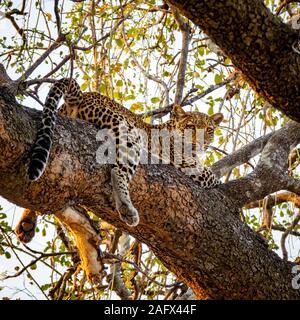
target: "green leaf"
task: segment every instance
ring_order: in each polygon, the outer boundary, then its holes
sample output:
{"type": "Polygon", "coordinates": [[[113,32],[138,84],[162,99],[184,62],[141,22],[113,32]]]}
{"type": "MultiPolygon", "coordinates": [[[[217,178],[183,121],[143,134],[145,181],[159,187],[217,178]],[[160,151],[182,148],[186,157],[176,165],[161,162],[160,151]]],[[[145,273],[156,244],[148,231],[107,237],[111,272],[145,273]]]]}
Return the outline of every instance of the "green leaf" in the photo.
{"type": "Polygon", "coordinates": [[[37,268],[37,264],[35,263],[29,267],[31,268],[29,269],[36,270],[37,268]]]}
{"type": "Polygon", "coordinates": [[[122,48],[124,44],[123,45],[123,40],[118,38],[119,39],[115,39],[115,41],[118,47],[122,48]]]}
{"type": "Polygon", "coordinates": [[[215,106],[211,105],[208,110],[208,115],[210,115],[210,116],[214,114],[214,107],[215,106]]]}
{"type": "Polygon", "coordinates": [[[130,100],[134,100],[135,99],[135,95],[133,94],[129,94],[131,95],[127,95],[124,100],[126,101],[130,100]]]}
{"type": "Polygon", "coordinates": [[[231,62],[229,58],[226,58],[224,62],[226,64],[230,64],[230,62],[231,62]]]}
{"type": "Polygon", "coordinates": [[[282,211],[280,211],[280,217],[284,217],[284,212],[282,211]]]}
{"type": "Polygon", "coordinates": [[[199,46],[198,51],[201,57],[202,56],[204,55],[204,47],[200,47],[199,46]]]}
{"type": "Polygon", "coordinates": [[[127,35],[129,37],[130,37],[134,38],[138,35],[139,31],[137,28],[132,28],[128,30],[127,35]]]}
{"type": "Polygon", "coordinates": [[[222,134],[221,130],[218,128],[215,130],[215,134],[218,136],[221,136],[222,134]]]}
{"type": "Polygon", "coordinates": [[[151,102],[154,103],[156,103],[160,101],[160,98],[158,97],[153,97],[152,99],[151,97],[151,102]]]}
{"type": "Polygon", "coordinates": [[[2,213],[0,213],[0,219],[4,219],[8,216],[6,214],[2,213]]]}
{"type": "Polygon", "coordinates": [[[5,256],[8,260],[9,259],[11,258],[11,254],[7,251],[5,252],[5,256]]]}
{"type": "Polygon", "coordinates": [[[119,87],[123,86],[123,81],[121,80],[117,80],[116,83],[117,86],[119,87]]]}
{"type": "Polygon", "coordinates": [[[150,63],[150,61],[148,57],[149,56],[146,56],[143,62],[143,66],[146,67],[148,67],[150,63]]]}
{"type": "Polygon", "coordinates": [[[216,73],[215,78],[214,80],[216,84],[220,84],[223,80],[223,76],[221,74],[217,74],[216,73]]]}
{"type": "Polygon", "coordinates": [[[88,88],[89,84],[89,81],[85,81],[81,86],[81,90],[84,91],[88,88]]]}

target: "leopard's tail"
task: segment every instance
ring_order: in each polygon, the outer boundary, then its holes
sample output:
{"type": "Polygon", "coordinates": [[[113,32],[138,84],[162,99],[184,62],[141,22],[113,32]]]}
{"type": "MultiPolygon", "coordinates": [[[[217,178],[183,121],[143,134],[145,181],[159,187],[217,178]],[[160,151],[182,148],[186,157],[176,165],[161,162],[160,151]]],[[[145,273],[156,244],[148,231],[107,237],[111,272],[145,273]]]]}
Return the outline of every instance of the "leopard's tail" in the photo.
{"type": "Polygon", "coordinates": [[[32,149],[27,173],[29,180],[34,181],[38,180],[43,173],[46,167],[48,160],[50,151],[52,146],[53,134],[55,126],[57,114],[57,107],[63,95],[65,100],[69,98],[69,100],[78,98],[78,96],[82,94],[79,86],[75,80],[71,79],[63,78],[55,83],[51,88],[47,96],[44,107],[43,111],[42,122],[40,127],[37,133],[37,137],[32,149]]]}

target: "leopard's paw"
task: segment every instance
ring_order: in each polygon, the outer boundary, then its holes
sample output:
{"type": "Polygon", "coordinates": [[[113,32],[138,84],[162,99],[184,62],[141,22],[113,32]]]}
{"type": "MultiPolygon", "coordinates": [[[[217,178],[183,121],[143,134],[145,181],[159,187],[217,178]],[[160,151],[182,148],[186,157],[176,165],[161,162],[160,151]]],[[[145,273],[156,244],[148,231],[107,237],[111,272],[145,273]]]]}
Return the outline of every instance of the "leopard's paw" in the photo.
{"type": "Polygon", "coordinates": [[[132,204],[128,204],[122,203],[118,210],[121,220],[125,222],[128,226],[134,227],[138,225],[139,223],[139,216],[138,212],[134,207],[132,204]]]}
{"type": "Polygon", "coordinates": [[[15,229],[15,233],[17,237],[21,242],[26,243],[30,242],[33,238],[35,234],[35,230],[37,221],[37,217],[35,212],[30,210],[31,209],[25,209],[21,219],[15,229]]]}

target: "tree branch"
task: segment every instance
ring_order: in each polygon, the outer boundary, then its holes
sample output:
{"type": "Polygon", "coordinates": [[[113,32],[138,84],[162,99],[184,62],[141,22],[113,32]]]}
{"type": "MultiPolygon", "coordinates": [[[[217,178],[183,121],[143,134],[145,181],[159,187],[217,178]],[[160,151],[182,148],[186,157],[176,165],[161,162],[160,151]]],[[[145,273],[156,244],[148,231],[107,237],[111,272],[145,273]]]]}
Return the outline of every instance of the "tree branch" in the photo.
{"type": "Polygon", "coordinates": [[[285,242],[287,237],[293,230],[299,222],[300,220],[300,211],[298,211],[298,213],[294,219],[289,227],[287,228],[286,229],[282,235],[281,240],[280,242],[283,256],[284,260],[287,260],[288,258],[288,253],[286,249],[285,242]]]}
{"type": "Polygon", "coordinates": [[[178,25],[182,35],[182,40],[181,51],[178,70],[176,85],[176,92],[174,102],[174,104],[180,104],[182,101],[183,93],[185,82],[185,78],[187,62],[188,54],[190,39],[190,31],[191,31],[188,23],[184,22],[183,18],[181,16],[175,8],[171,6],[171,9],[173,13],[175,19],[178,25]]]}
{"type": "Polygon", "coordinates": [[[264,147],[261,154],[260,160],[255,169],[248,175],[239,179],[231,181],[226,184],[226,190],[224,187],[224,193],[229,197],[240,207],[244,206],[247,203],[263,198],[271,193],[284,189],[288,190],[297,194],[300,194],[300,181],[288,176],[287,173],[288,165],[288,161],[287,161],[291,146],[300,142],[300,124],[291,120],[287,125],[273,133],[264,147]],[[246,192],[236,192],[236,190],[243,190],[246,192]]]}
{"type": "Polygon", "coordinates": [[[55,0],[54,3],[54,9],[56,21],[57,33],[59,37],[62,35],[61,32],[61,21],[59,12],[59,8],[58,6],[59,0],[55,0]]]}
{"type": "Polygon", "coordinates": [[[238,166],[248,162],[252,158],[258,155],[263,149],[271,137],[272,137],[273,133],[271,133],[259,138],[249,143],[240,149],[236,151],[225,157],[213,164],[211,168],[217,177],[221,177],[225,175],[234,168],[238,166]]]}
{"type": "Polygon", "coordinates": [[[254,201],[249,203],[245,206],[245,208],[250,209],[254,208],[261,207],[262,202],[265,201],[267,206],[272,207],[279,205],[286,202],[290,202],[294,203],[295,207],[300,208],[300,196],[290,192],[283,192],[268,196],[267,199],[254,201]]]}

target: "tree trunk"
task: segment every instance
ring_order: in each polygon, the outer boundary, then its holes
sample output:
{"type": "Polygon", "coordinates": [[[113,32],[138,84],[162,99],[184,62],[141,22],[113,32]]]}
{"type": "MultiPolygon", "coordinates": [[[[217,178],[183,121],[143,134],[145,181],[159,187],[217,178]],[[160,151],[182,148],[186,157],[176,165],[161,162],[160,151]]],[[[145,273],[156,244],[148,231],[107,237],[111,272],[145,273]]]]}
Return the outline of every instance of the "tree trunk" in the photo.
{"type": "MultiPolygon", "coordinates": [[[[199,299],[300,299],[300,291],[292,289],[292,263],[284,261],[275,253],[269,250],[261,237],[251,230],[239,217],[240,207],[249,200],[263,196],[282,188],[300,192],[299,183],[284,175],[289,145],[300,141],[300,125],[292,121],[278,132],[269,136],[267,141],[260,141],[256,152],[262,151],[261,160],[256,169],[250,175],[212,190],[202,190],[188,177],[169,165],[144,165],[139,167],[130,187],[130,191],[133,202],[140,214],[140,224],[134,228],[127,227],[119,218],[114,206],[111,193],[109,166],[96,164],[96,152],[100,144],[96,138],[97,130],[90,124],[77,120],[58,118],[54,142],[48,166],[44,175],[37,182],[31,183],[26,179],[26,166],[28,162],[28,153],[35,137],[37,125],[42,113],[38,111],[21,107],[11,102],[2,94],[0,101],[0,194],[12,203],[45,213],[55,213],[62,210],[68,206],[83,205],[108,222],[132,235],[149,246],[161,261],[183,281],[193,289],[199,299]],[[274,177],[274,183],[270,184],[264,182],[274,177]],[[285,140],[284,146],[280,147],[281,139],[285,140]]],[[[217,167],[219,172],[225,172],[222,164],[217,167]]],[[[222,163],[227,166],[228,162],[225,158],[222,163]]]]}

